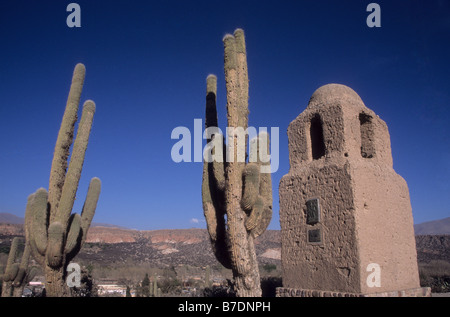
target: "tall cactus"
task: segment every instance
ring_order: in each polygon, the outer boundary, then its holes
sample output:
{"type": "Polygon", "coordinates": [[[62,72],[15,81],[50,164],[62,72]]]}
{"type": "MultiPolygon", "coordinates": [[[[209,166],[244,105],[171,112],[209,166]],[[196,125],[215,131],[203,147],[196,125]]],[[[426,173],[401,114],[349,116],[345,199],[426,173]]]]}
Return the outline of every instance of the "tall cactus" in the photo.
{"type": "Polygon", "coordinates": [[[16,263],[19,253],[19,245],[23,238],[15,237],[12,242],[5,270],[5,272],[2,277],[3,282],[2,291],[2,297],[19,297],[22,295],[24,287],[30,280],[32,280],[36,273],[36,267],[28,268],[29,261],[30,255],[30,251],[29,244],[26,242],[20,263],[16,263]]]}
{"type": "Polygon", "coordinates": [[[155,272],[154,274],[152,288],[152,292],[151,290],[152,296],[157,297],[161,297],[158,294],[158,290],[159,290],[157,281],[158,277],[157,279],[157,275],[155,272]]]}
{"type": "Polygon", "coordinates": [[[72,214],[73,207],[87,147],[95,109],[95,103],[89,100],[84,103],[83,109],[71,155],[70,154],[70,147],[73,141],[74,131],[81,94],[85,76],[85,67],[81,64],[77,64],[74,71],[70,90],[55,148],[51,169],[48,193],[44,188],[38,189],[35,193],[29,196],[25,216],[25,228],[26,238],[29,242],[32,255],[44,268],[46,280],[45,287],[47,296],[60,297],[69,295],[65,282],[67,266],[80,250],[84,242],[96,208],[102,184],[98,178],[92,178],[81,214],[72,214]],[[66,163],[70,156],[70,164],[66,163]]]}
{"type": "MultiPolygon", "coordinates": [[[[250,142],[249,162],[246,162],[247,142],[247,135],[242,136],[237,131],[246,131],[248,127],[248,76],[244,33],[242,29],[237,29],[233,35],[226,35],[223,40],[224,44],[224,67],[227,93],[228,145],[224,146],[223,137],[219,134],[212,135],[207,141],[215,160],[204,162],[202,190],[203,207],[212,246],[216,257],[222,265],[232,269],[235,282],[237,295],[242,297],[253,296],[261,296],[260,278],[254,243],[254,239],[265,231],[270,222],[272,215],[272,190],[270,173],[261,173],[263,165],[267,169],[269,163],[269,137],[267,133],[262,133],[250,142]]],[[[216,76],[210,74],[207,78],[206,113],[205,125],[207,129],[218,126],[216,104],[217,80],[216,76]]]]}
{"type": "Polygon", "coordinates": [[[205,271],[205,284],[204,282],[205,288],[210,288],[212,284],[211,281],[211,267],[208,265],[207,264],[205,271]]]}

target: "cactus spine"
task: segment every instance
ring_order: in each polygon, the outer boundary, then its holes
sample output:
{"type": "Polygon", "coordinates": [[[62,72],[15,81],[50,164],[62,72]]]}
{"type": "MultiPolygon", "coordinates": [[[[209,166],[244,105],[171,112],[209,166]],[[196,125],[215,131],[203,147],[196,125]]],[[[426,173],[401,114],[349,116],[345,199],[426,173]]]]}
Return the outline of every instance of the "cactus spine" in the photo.
{"type": "Polygon", "coordinates": [[[36,267],[28,268],[28,266],[30,255],[30,249],[28,244],[26,242],[20,263],[16,263],[17,258],[19,253],[19,244],[23,238],[15,237],[12,242],[11,247],[8,258],[5,273],[2,277],[3,282],[2,293],[2,297],[21,297],[24,288],[27,283],[32,280],[36,273],[36,267]]]}
{"type": "Polygon", "coordinates": [[[75,141],[73,141],[74,131],[81,94],[85,76],[85,68],[83,64],[77,64],[74,70],[71,87],[56,144],[51,169],[48,192],[43,188],[38,189],[35,193],[29,196],[25,216],[25,230],[26,238],[29,242],[32,255],[44,268],[46,279],[45,287],[47,296],[68,296],[68,290],[65,284],[66,270],[68,264],[80,250],[85,241],[87,232],[95,212],[102,184],[98,178],[92,178],[81,214],[71,214],[81,174],[95,110],[95,105],[93,101],[89,100],[84,103],[75,141]],[[70,147],[73,143],[72,154],[70,155],[70,147]],[[70,156],[70,163],[66,162],[70,156]]]}
{"type": "MultiPolygon", "coordinates": [[[[254,245],[254,239],[266,230],[272,216],[272,190],[270,173],[261,173],[261,166],[270,165],[268,149],[269,138],[267,133],[262,133],[250,142],[249,162],[246,163],[245,157],[247,150],[247,135],[239,135],[238,131],[246,131],[248,127],[248,77],[244,31],[238,28],[233,35],[226,35],[223,40],[224,44],[224,68],[227,94],[228,142],[228,148],[224,147],[223,137],[219,134],[212,135],[207,141],[214,159],[204,163],[203,172],[202,195],[204,213],[213,250],[219,262],[226,267],[232,269],[235,282],[237,295],[242,297],[255,296],[261,296],[260,278],[254,245]]],[[[216,104],[217,80],[216,76],[210,74],[207,78],[206,113],[205,125],[207,129],[218,127],[216,104]]]]}

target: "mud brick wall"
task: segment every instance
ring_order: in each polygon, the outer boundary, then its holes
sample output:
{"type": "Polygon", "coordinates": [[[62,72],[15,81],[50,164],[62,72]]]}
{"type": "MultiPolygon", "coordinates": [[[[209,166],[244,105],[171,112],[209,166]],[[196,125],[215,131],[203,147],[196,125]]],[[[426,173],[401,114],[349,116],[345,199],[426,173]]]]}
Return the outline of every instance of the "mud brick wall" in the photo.
{"type": "Polygon", "coordinates": [[[320,88],[313,94],[306,109],[288,127],[290,167],[289,173],[282,178],[279,185],[282,246],[283,286],[289,288],[360,294],[378,293],[419,288],[419,281],[411,205],[406,181],[394,171],[389,133],[386,123],[364,104],[360,97],[350,88],[342,85],[330,84],[320,88]],[[379,286],[368,285],[367,280],[371,272],[366,269],[371,262],[380,266],[379,286]]]}

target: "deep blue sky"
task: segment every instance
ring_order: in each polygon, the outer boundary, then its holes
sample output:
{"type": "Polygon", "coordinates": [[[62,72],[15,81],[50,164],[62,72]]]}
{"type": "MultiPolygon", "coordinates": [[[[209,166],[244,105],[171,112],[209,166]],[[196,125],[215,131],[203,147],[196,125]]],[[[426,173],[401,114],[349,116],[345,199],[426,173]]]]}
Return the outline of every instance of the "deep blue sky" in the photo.
{"type": "Polygon", "coordinates": [[[280,127],[280,168],[273,176],[274,215],[269,229],[279,229],[278,181],[289,169],[286,129],[291,121],[304,110],[312,93],[320,86],[329,83],[340,83],[352,87],[361,97],[367,106],[376,112],[388,125],[391,137],[394,169],[408,181],[415,223],[450,217],[449,121],[450,117],[450,1],[376,1],[381,7],[381,28],[368,28],[366,6],[372,1],[215,1],[168,1],[0,1],[0,211],[23,216],[27,196],[41,186],[47,188],[53,151],[75,64],[82,61],[87,69],[82,101],[92,99],[98,104],[74,211],[80,212],[90,178],[96,176],[102,179],[103,187],[94,221],[141,229],[205,227],[201,199],[202,163],[173,163],[170,155],[172,146],[177,142],[170,137],[174,127],[185,126],[193,130],[194,118],[204,118],[206,76],[211,73],[218,75],[218,105],[220,125],[226,124],[222,37],[241,26],[246,35],[250,84],[250,125],[257,127],[280,127]],[[71,2],[81,5],[81,28],[68,28],[66,6],[71,2]]]}

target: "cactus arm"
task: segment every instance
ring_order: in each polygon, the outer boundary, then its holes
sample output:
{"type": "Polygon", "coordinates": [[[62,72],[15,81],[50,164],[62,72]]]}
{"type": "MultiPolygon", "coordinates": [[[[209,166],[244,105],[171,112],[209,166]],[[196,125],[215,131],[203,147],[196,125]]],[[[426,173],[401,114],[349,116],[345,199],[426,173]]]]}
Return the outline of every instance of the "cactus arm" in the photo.
{"type": "MultiPolygon", "coordinates": [[[[28,274],[28,263],[30,256],[30,247],[25,239],[25,246],[20,263],[16,263],[17,258],[19,253],[19,243],[24,239],[19,237],[15,237],[12,241],[10,250],[7,261],[5,272],[0,278],[3,282],[2,289],[2,297],[20,296],[28,274]]],[[[31,200],[30,196],[28,200],[31,200]]]]}
{"type": "MultiPolygon", "coordinates": [[[[220,263],[226,268],[230,269],[231,265],[229,253],[227,250],[226,226],[223,212],[221,207],[215,208],[210,196],[210,192],[209,189],[203,189],[203,206],[205,218],[207,223],[207,227],[211,242],[213,252],[220,263]]],[[[204,187],[209,185],[209,183],[205,183],[204,187]]]]}
{"type": "Polygon", "coordinates": [[[20,240],[18,237],[14,237],[12,241],[9,254],[7,261],[7,268],[15,263],[18,253],[18,248],[20,240]]]}
{"type": "Polygon", "coordinates": [[[236,63],[238,78],[239,99],[238,100],[238,118],[239,122],[237,127],[244,127],[244,129],[247,129],[248,123],[248,116],[249,112],[248,108],[249,90],[249,83],[248,76],[247,61],[245,39],[244,33],[242,29],[236,29],[234,33],[235,43],[236,57],[236,63]]]}
{"type": "Polygon", "coordinates": [[[220,134],[217,134],[212,137],[210,144],[213,144],[212,155],[214,155],[214,159],[212,163],[211,162],[212,168],[212,173],[217,191],[224,193],[226,180],[225,179],[225,165],[226,160],[225,156],[226,154],[225,141],[224,136],[220,134]]]}
{"type": "Polygon", "coordinates": [[[272,209],[266,206],[263,210],[263,211],[256,225],[251,231],[252,234],[254,238],[256,238],[266,231],[266,230],[270,223],[272,218],[272,209]]]}
{"type": "Polygon", "coordinates": [[[12,265],[8,266],[7,267],[3,276],[5,282],[11,282],[14,280],[18,273],[19,269],[19,264],[17,263],[13,263],[12,265]]]}
{"type": "MultiPolygon", "coordinates": [[[[213,134],[211,138],[208,138],[207,143],[213,146],[212,155],[216,156],[221,156],[221,161],[215,159],[211,162],[212,166],[212,170],[214,177],[215,182],[218,190],[223,191],[225,186],[224,161],[225,163],[225,144],[223,135],[218,134],[213,134]],[[222,154],[214,152],[217,150],[222,150],[222,154]]],[[[214,128],[218,133],[218,122],[216,104],[217,82],[217,76],[210,74],[207,78],[207,88],[206,101],[205,128],[208,129],[214,128]]]]}
{"type": "Polygon", "coordinates": [[[1,296],[4,297],[11,297],[13,292],[13,281],[15,277],[18,273],[19,267],[19,263],[15,263],[10,266],[6,268],[5,272],[3,275],[2,291],[1,296]]]}
{"type": "Polygon", "coordinates": [[[65,229],[63,224],[55,221],[50,224],[48,228],[48,243],[46,255],[46,260],[48,264],[51,268],[59,268],[63,262],[65,236],[65,229]]]}
{"type": "Polygon", "coordinates": [[[88,230],[90,226],[95,213],[101,190],[101,182],[99,178],[96,177],[92,178],[89,186],[87,195],[83,209],[81,215],[82,242],[83,245],[86,239],[88,230]]]}
{"type": "Polygon", "coordinates": [[[208,231],[212,242],[216,242],[218,238],[218,232],[221,228],[219,226],[220,218],[223,217],[215,206],[212,198],[211,187],[211,174],[209,171],[210,165],[205,163],[203,169],[202,192],[202,198],[204,213],[207,224],[208,231]]]}
{"type": "Polygon", "coordinates": [[[264,199],[265,204],[272,208],[273,199],[272,196],[272,185],[270,169],[270,135],[266,132],[261,132],[258,137],[258,162],[265,172],[261,172],[260,193],[264,199]]]}
{"type": "Polygon", "coordinates": [[[64,251],[66,255],[66,261],[69,262],[78,254],[86,239],[88,230],[90,226],[95,213],[95,211],[99,197],[101,188],[101,180],[95,177],[91,181],[89,186],[87,196],[82,211],[81,216],[78,214],[72,214],[69,220],[69,227],[66,245],[64,251]]]}
{"type": "Polygon", "coordinates": [[[84,103],[82,115],[78,128],[77,135],[74,143],[69,166],[65,179],[60,200],[58,212],[56,213],[55,220],[63,223],[67,223],[71,213],[75,199],[76,193],[81,175],[83,165],[93,120],[93,116],[95,112],[95,103],[89,100],[84,103]]]}
{"type": "Polygon", "coordinates": [[[217,237],[217,219],[216,210],[214,207],[211,195],[209,177],[210,179],[210,175],[208,171],[208,164],[205,163],[203,169],[202,192],[202,199],[204,214],[206,221],[209,234],[212,241],[216,241],[217,237]]]}
{"type": "Polygon", "coordinates": [[[246,211],[250,212],[255,204],[259,194],[260,180],[259,165],[254,163],[250,163],[246,165],[243,173],[244,187],[243,193],[241,201],[241,207],[246,211]]]}
{"type": "MultiPolygon", "coordinates": [[[[224,162],[213,161],[209,163],[205,162],[203,166],[202,189],[202,200],[204,213],[213,251],[219,262],[226,268],[231,268],[229,253],[227,252],[226,237],[225,210],[223,205],[224,199],[225,176],[224,171],[224,162]]],[[[218,126],[216,103],[217,79],[215,75],[208,75],[207,80],[206,107],[206,116],[205,125],[206,129],[218,126]]],[[[212,139],[208,139],[208,143],[213,142],[215,137],[224,137],[216,134],[212,139]]]]}
{"type": "Polygon", "coordinates": [[[64,252],[68,255],[72,254],[72,253],[76,247],[80,242],[81,226],[81,216],[78,214],[72,214],[69,219],[69,226],[66,243],[64,248],[64,252]]]}
{"type": "Polygon", "coordinates": [[[32,236],[37,250],[40,255],[44,255],[47,247],[47,238],[48,216],[48,202],[47,204],[48,194],[44,188],[40,188],[35,194],[31,204],[31,219],[33,228],[32,231],[32,236]]]}
{"type": "Polygon", "coordinates": [[[31,253],[34,258],[42,265],[44,264],[47,245],[47,226],[48,216],[47,191],[41,187],[33,194],[28,197],[25,216],[25,237],[31,253]]]}
{"type": "Polygon", "coordinates": [[[206,128],[211,127],[218,127],[218,120],[216,104],[217,86],[217,77],[212,74],[208,75],[206,80],[207,84],[206,99],[206,105],[205,124],[206,128]]]}
{"type": "Polygon", "coordinates": [[[25,246],[24,251],[22,255],[21,261],[19,266],[19,270],[13,284],[14,287],[20,287],[24,282],[26,278],[27,274],[28,265],[30,256],[30,252],[31,252],[29,244],[26,240],[25,242],[25,246]]]}
{"type": "Polygon", "coordinates": [[[3,281],[2,296],[5,297],[15,296],[15,289],[22,286],[26,275],[27,271],[28,260],[30,255],[30,249],[25,244],[25,248],[20,264],[15,262],[17,258],[19,251],[19,244],[22,239],[23,238],[15,237],[12,242],[11,247],[7,261],[5,272],[1,277],[3,281]]]}
{"type": "Polygon", "coordinates": [[[67,240],[64,252],[65,252],[66,256],[66,261],[69,262],[77,255],[81,248],[83,246],[87,236],[87,232],[91,224],[92,220],[94,216],[100,193],[101,189],[101,182],[99,178],[93,177],[91,181],[89,186],[87,195],[82,211],[81,216],[78,214],[72,214],[70,219],[71,223],[67,240]]]}
{"type": "MultiPolygon", "coordinates": [[[[213,149],[212,154],[215,156],[220,158],[221,160],[214,159],[211,164],[212,164],[212,171],[215,183],[215,185],[219,191],[223,191],[225,187],[225,176],[224,172],[225,152],[225,144],[223,135],[217,133],[213,135],[207,142],[213,145],[213,149]],[[223,153],[216,153],[216,150],[221,150],[223,153]]],[[[218,122],[216,104],[217,84],[217,76],[210,74],[207,78],[206,112],[205,129],[212,128],[217,130],[214,132],[218,132],[218,122]]]]}
{"type": "MultiPolygon", "coordinates": [[[[211,195],[211,188],[214,175],[212,172],[211,163],[204,162],[203,168],[202,187],[202,199],[204,212],[210,237],[213,243],[217,240],[217,227],[218,221],[216,212],[211,195]]],[[[218,123],[216,105],[217,79],[215,75],[209,75],[207,78],[206,107],[206,113],[205,128],[207,129],[211,127],[217,127],[218,123]]],[[[207,139],[208,143],[212,142],[212,139],[207,139]]]]}
{"type": "MultiPolygon", "coordinates": [[[[33,220],[32,222],[33,214],[32,206],[35,195],[35,193],[28,195],[25,213],[24,228],[25,234],[25,238],[30,247],[32,255],[37,258],[40,255],[37,249],[34,237],[32,230],[33,226],[33,220]]],[[[37,259],[38,262],[42,263],[41,261],[37,259]]]]}
{"type": "MultiPolygon", "coordinates": [[[[270,167],[269,136],[267,132],[261,132],[258,137],[250,142],[250,161],[256,163],[250,163],[247,165],[245,174],[259,174],[258,191],[258,196],[254,198],[254,205],[249,202],[246,207],[246,210],[251,210],[249,217],[246,221],[246,227],[252,234],[255,239],[257,237],[265,231],[270,223],[272,216],[272,189],[271,176],[269,172],[270,167]],[[264,172],[262,172],[264,166],[264,172]]],[[[244,178],[246,188],[250,179],[244,178]]],[[[255,186],[251,186],[252,189],[255,186]]],[[[257,177],[253,175],[252,177],[257,177]]]]}
{"type": "Polygon", "coordinates": [[[81,64],[77,64],[73,72],[72,82],[65,109],[54,152],[50,175],[49,186],[49,203],[52,209],[58,209],[59,202],[61,197],[63,187],[67,168],[67,160],[70,154],[69,150],[72,143],[74,131],[74,127],[77,120],[77,113],[78,109],[85,77],[85,67],[81,64]]]}
{"type": "Polygon", "coordinates": [[[26,274],[26,270],[19,266],[18,269],[16,276],[12,284],[13,287],[20,287],[22,284],[25,278],[26,274]]]}
{"type": "Polygon", "coordinates": [[[261,220],[264,213],[264,204],[262,200],[261,196],[258,195],[256,200],[252,207],[250,215],[246,218],[245,222],[245,226],[247,231],[251,231],[255,229],[257,227],[261,220]]]}
{"type": "Polygon", "coordinates": [[[262,234],[267,228],[272,218],[272,207],[273,203],[272,192],[272,184],[270,170],[270,141],[269,134],[263,132],[258,135],[258,162],[260,165],[260,167],[265,169],[265,172],[261,173],[260,178],[260,195],[263,201],[264,207],[262,216],[256,227],[252,231],[252,233],[255,238],[262,234]]]}
{"type": "Polygon", "coordinates": [[[18,273],[19,269],[19,264],[15,262],[18,254],[18,250],[19,242],[20,238],[16,237],[12,239],[12,241],[9,254],[8,257],[4,275],[3,276],[3,281],[8,282],[12,282],[16,277],[18,273]]]}

